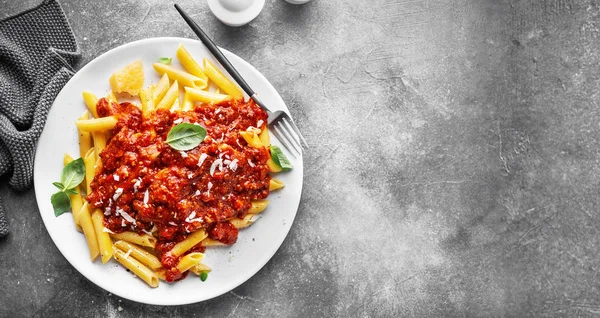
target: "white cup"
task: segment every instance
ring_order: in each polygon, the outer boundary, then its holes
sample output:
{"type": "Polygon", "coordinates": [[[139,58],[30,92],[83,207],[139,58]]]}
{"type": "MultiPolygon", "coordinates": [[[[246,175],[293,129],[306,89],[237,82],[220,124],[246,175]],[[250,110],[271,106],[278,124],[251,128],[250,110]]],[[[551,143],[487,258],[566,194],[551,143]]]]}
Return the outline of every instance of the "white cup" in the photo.
{"type": "Polygon", "coordinates": [[[312,0],[284,0],[287,2],[293,4],[303,4],[308,2],[312,0]]]}

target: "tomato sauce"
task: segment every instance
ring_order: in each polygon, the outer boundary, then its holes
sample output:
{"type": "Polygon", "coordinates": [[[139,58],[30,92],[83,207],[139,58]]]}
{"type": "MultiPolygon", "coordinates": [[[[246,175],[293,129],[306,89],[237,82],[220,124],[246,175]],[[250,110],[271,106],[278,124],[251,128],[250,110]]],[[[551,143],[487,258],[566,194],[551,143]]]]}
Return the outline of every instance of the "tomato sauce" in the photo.
{"type": "MultiPolygon", "coordinates": [[[[247,102],[230,100],[214,105],[200,105],[192,111],[174,112],[167,110],[158,110],[145,117],[137,106],[129,103],[110,103],[102,97],[97,104],[98,116],[116,116],[118,121],[107,146],[100,154],[101,161],[91,184],[91,192],[86,199],[93,207],[103,210],[105,227],[114,232],[135,231],[139,233],[156,231],[158,240],[156,250],[167,272],[167,282],[182,278],[176,270],[177,259],[167,253],[176,244],[198,229],[205,229],[210,238],[231,246],[237,239],[238,231],[228,220],[237,217],[244,217],[251,206],[251,199],[265,199],[269,193],[269,169],[266,163],[270,155],[266,148],[259,149],[249,146],[239,133],[253,126],[262,130],[267,121],[267,114],[251,100],[247,102]],[[188,151],[177,151],[165,143],[168,132],[179,123],[194,123],[203,126],[207,132],[206,139],[193,149],[188,151]]],[[[204,247],[199,244],[191,250],[204,252],[204,247]]]]}

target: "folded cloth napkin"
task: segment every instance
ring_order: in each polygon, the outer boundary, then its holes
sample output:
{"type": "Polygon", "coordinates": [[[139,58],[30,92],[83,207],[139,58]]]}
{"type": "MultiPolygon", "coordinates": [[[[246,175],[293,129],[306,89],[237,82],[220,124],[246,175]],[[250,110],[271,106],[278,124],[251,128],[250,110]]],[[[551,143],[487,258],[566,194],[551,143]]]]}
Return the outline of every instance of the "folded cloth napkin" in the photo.
{"type": "MultiPolygon", "coordinates": [[[[45,0],[37,7],[0,21],[0,176],[7,176],[11,174],[9,184],[18,191],[31,187],[33,178],[33,165],[36,145],[45,123],[48,112],[56,96],[74,73],[72,66],[78,61],[80,54],[75,38],[63,11],[56,0],[45,0]]],[[[8,224],[1,198],[0,199],[0,238],[8,234],[8,224]]]]}

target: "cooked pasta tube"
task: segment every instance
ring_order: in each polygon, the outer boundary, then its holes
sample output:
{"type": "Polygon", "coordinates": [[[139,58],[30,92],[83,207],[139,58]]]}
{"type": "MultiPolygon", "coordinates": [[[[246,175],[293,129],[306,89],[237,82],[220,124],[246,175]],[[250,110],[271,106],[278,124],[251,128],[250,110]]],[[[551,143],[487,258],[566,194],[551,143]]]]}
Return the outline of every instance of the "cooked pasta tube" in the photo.
{"type": "Polygon", "coordinates": [[[229,79],[208,59],[204,57],[204,71],[208,78],[216,84],[223,92],[237,100],[245,98],[241,90],[234,82],[229,79]]]}
{"type": "Polygon", "coordinates": [[[219,241],[208,238],[204,238],[206,239],[202,240],[202,246],[208,247],[217,246],[223,246],[227,245],[219,241]]]}
{"type": "Polygon", "coordinates": [[[156,109],[169,109],[177,98],[178,98],[179,94],[179,87],[177,79],[170,87],[167,91],[163,98],[156,104],[156,109]]]}
{"type": "Polygon", "coordinates": [[[91,92],[87,91],[83,91],[82,94],[85,103],[88,108],[92,114],[94,118],[98,118],[97,109],[96,107],[98,100],[97,96],[91,92]]]}
{"type": "Polygon", "coordinates": [[[155,271],[162,267],[160,260],[156,256],[137,245],[124,241],[120,240],[116,242],[113,245],[124,252],[128,253],[143,264],[149,268],[155,271]]]}
{"type": "MultiPolygon", "coordinates": [[[[79,193],[75,194],[69,194],[71,204],[71,208],[72,214],[76,228],[79,232],[82,232],[82,229],[78,219],[78,215],[80,211],[83,204],[83,200],[81,195],[82,194],[79,193]]],[[[63,160],[63,162],[65,166],[72,161],[73,161],[73,159],[70,155],[65,153],[63,160]]]]}
{"type": "Polygon", "coordinates": [[[194,109],[194,104],[190,98],[190,96],[188,92],[185,92],[184,94],[184,98],[182,103],[182,107],[181,107],[183,111],[190,111],[194,109]]]}
{"type": "Polygon", "coordinates": [[[212,270],[210,267],[200,262],[200,263],[197,264],[189,269],[189,271],[199,276],[200,274],[201,276],[202,272],[211,272],[212,270]]]}
{"type": "Polygon", "coordinates": [[[154,110],[154,101],[153,97],[154,91],[154,86],[150,85],[148,89],[141,90],[140,93],[140,98],[142,105],[142,112],[145,117],[147,117],[150,113],[150,112],[154,110]]]}
{"type": "Polygon", "coordinates": [[[197,101],[205,103],[214,104],[222,101],[230,97],[227,95],[225,95],[208,91],[189,87],[185,87],[185,91],[189,94],[189,98],[193,101],[197,101]]]}
{"type": "Polygon", "coordinates": [[[270,172],[278,172],[282,171],[282,168],[274,162],[272,158],[269,158],[266,163],[269,168],[270,172]]]}
{"type": "Polygon", "coordinates": [[[82,207],[80,212],[78,216],[87,242],[90,254],[90,259],[93,261],[98,257],[99,253],[99,248],[96,234],[92,220],[90,212],[90,208],[87,202],[85,202],[82,207]]]}
{"type": "Polygon", "coordinates": [[[168,78],[167,74],[164,74],[161,78],[156,86],[152,95],[150,96],[153,96],[153,104],[156,106],[162,98],[163,98],[170,86],[169,78],[168,78]]]}
{"type": "Polygon", "coordinates": [[[78,120],[75,122],[78,128],[82,130],[90,132],[101,131],[105,131],[114,128],[117,122],[116,117],[112,116],[108,116],[106,117],[96,118],[84,120],[78,120]]]}
{"type": "Polygon", "coordinates": [[[173,112],[181,110],[180,104],[179,102],[179,98],[176,98],[174,102],[173,103],[170,108],[171,112],[173,112]]]}
{"type": "Polygon", "coordinates": [[[267,127],[265,126],[262,131],[259,135],[259,138],[264,146],[266,147],[270,146],[271,142],[270,141],[270,136],[267,127]]]}
{"type": "Polygon", "coordinates": [[[139,245],[148,247],[155,248],[156,242],[157,242],[156,238],[150,235],[146,234],[140,234],[130,231],[126,231],[119,233],[115,233],[109,234],[115,239],[120,240],[132,243],[139,245]]]}
{"type": "MultiPolygon", "coordinates": [[[[78,135],[80,151],[80,157],[83,158],[85,154],[92,146],[92,138],[90,132],[86,131],[83,130],[78,128],[78,135]]],[[[85,120],[89,119],[89,113],[90,112],[86,111],[77,119],[80,120],[85,120]]]]}
{"type": "Polygon", "coordinates": [[[113,255],[116,260],[136,275],[143,280],[151,287],[158,287],[159,281],[158,275],[143,264],[142,263],[121,250],[116,248],[113,255]]]}
{"type": "Polygon", "coordinates": [[[243,219],[237,218],[230,220],[228,221],[238,229],[245,228],[251,225],[254,221],[254,214],[247,214],[243,219]]]}
{"type": "Polygon", "coordinates": [[[92,136],[94,143],[94,150],[96,158],[96,162],[100,162],[100,154],[105,147],[106,149],[107,142],[107,138],[105,132],[101,131],[94,131],[96,132],[92,132],[92,136]]]}
{"type": "Polygon", "coordinates": [[[170,253],[175,256],[180,256],[202,241],[203,239],[207,237],[207,233],[203,230],[198,230],[191,234],[185,239],[177,244],[171,249],[170,253]]]}
{"type": "Polygon", "coordinates": [[[185,69],[191,74],[202,79],[207,80],[207,77],[202,70],[202,69],[195,59],[191,55],[184,46],[180,44],[176,52],[176,56],[185,69]]]}
{"type": "Polygon", "coordinates": [[[107,262],[111,258],[113,254],[112,242],[108,233],[109,232],[104,231],[105,228],[103,224],[104,217],[102,211],[99,209],[94,209],[92,216],[92,220],[98,242],[101,258],[103,264],[107,262]]]}
{"type": "Polygon", "coordinates": [[[160,74],[165,74],[172,80],[177,81],[184,86],[199,88],[201,89],[206,87],[206,80],[183,71],[176,69],[172,66],[160,63],[154,63],[153,68],[160,74]]]}
{"type": "Polygon", "coordinates": [[[194,252],[195,253],[190,253],[182,257],[177,265],[177,269],[182,273],[183,273],[199,263],[200,263],[203,258],[204,255],[202,253],[194,252]]]}
{"type": "Polygon", "coordinates": [[[83,158],[84,162],[85,170],[86,189],[86,193],[89,194],[91,193],[91,181],[93,180],[95,172],[95,167],[96,159],[95,152],[94,148],[90,148],[83,158]]]}
{"type": "Polygon", "coordinates": [[[264,146],[258,135],[251,131],[240,131],[239,133],[250,146],[256,148],[260,148],[264,147],[264,146]]]}
{"type": "Polygon", "coordinates": [[[118,103],[118,102],[117,98],[115,94],[112,90],[107,94],[106,98],[109,103],[109,104],[115,102],[113,103],[118,103]]]}
{"type": "Polygon", "coordinates": [[[277,179],[273,178],[271,178],[269,187],[269,191],[272,191],[283,188],[284,187],[284,183],[277,179]]]}
{"type": "Polygon", "coordinates": [[[269,203],[269,201],[267,200],[252,200],[251,203],[252,204],[250,210],[249,208],[248,214],[257,214],[265,210],[269,203]]]}

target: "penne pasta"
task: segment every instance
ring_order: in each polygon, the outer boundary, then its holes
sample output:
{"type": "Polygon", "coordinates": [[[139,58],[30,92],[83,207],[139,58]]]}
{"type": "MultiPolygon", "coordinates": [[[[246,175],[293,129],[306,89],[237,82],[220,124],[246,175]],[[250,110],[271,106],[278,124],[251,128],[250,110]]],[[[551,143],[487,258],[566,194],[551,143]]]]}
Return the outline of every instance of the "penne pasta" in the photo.
{"type": "Polygon", "coordinates": [[[105,117],[83,120],[78,120],[75,122],[78,128],[82,130],[90,132],[101,131],[105,131],[114,128],[117,122],[116,117],[112,116],[105,117]]]}
{"type": "Polygon", "coordinates": [[[202,69],[195,59],[193,58],[184,46],[180,44],[176,52],[176,56],[185,69],[191,74],[195,76],[204,79],[206,82],[207,78],[202,69]]]}
{"type": "Polygon", "coordinates": [[[279,180],[275,179],[276,178],[271,178],[269,187],[269,191],[272,191],[283,188],[284,187],[284,183],[279,180]]]}
{"type": "Polygon", "coordinates": [[[170,253],[175,256],[180,256],[182,255],[200,242],[207,237],[206,230],[198,230],[191,234],[185,239],[177,244],[171,249],[170,253]]]}
{"type": "Polygon", "coordinates": [[[256,214],[260,213],[265,210],[269,203],[269,201],[267,200],[252,200],[251,204],[252,204],[251,208],[249,209],[248,214],[256,214]]]}
{"type": "Polygon", "coordinates": [[[189,96],[190,100],[195,101],[212,104],[218,103],[224,100],[230,96],[198,89],[193,88],[189,87],[185,87],[186,92],[189,96]]]}
{"type": "Polygon", "coordinates": [[[181,109],[179,101],[179,97],[178,99],[177,97],[173,103],[170,108],[171,112],[180,111],[181,109]]]}
{"type": "Polygon", "coordinates": [[[117,248],[114,252],[114,258],[120,263],[144,281],[151,287],[158,287],[159,281],[158,275],[133,257],[131,257],[125,252],[117,248]]]}
{"type": "Polygon", "coordinates": [[[105,132],[101,131],[97,131],[92,133],[92,135],[94,143],[94,150],[96,158],[96,162],[100,162],[100,154],[105,147],[106,147],[107,141],[106,135],[105,132]]]}
{"type": "Polygon", "coordinates": [[[204,255],[201,253],[195,252],[186,255],[182,257],[177,265],[177,269],[182,273],[183,273],[199,263],[200,263],[203,258],[204,255]]]}
{"type": "MultiPolygon", "coordinates": [[[[75,194],[69,194],[71,204],[71,208],[72,214],[76,228],[79,232],[83,232],[81,227],[78,219],[78,215],[80,211],[83,204],[83,200],[81,195],[82,194],[79,193],[75,194]]],[[[65,166],[72,161],[73,161],[73,159],[70,155],[65,153],[63,160],[63,163],[65,166]]]]}
{"type": "Polygon", "coordinates": [[[112,257],[113,253],[112,242],[108,233],[104,229],[103,221],[104,219],[102,211],[96,208],[92,214],[92,221],[98,242],[99,249],[102,263],[104,264],[112,257]]]}
{"type": "Polygon", "coordinates": [[[236,83],[227,78],[215,65],[206,58],[204,58],[204,71],[208,78],[212,81],[225,93],[233,98],[237,100],[243,99],[244,96],[241,90],[236,83]]]}
{"type": "Polygon", "coordinates": [[[156,238],[150,235],[146,234],[139,234],[134,232],[128,231],[123,231],[125,232],[110,234],[115,239],[120,240],[139,245],[148,247],[155,248],[156,242],[157,242],[156,238]]]}
{"type": "Polygon", "coordinates": [[[143,264],[149,268],[155,271],[162,268],[161,262],[156,256],[139,246],[125,241],[120,240],[116,242],[115,241],[114,246],[124,252],[128,253],[143,264]]]}
{"type": "Polygon", "coordinates": [[[179,94],[179,87],[178,82],[176,79],[164,96],[156,105],[156,109],[168,109],[173,105],[174,101],[178,98],[179,94]]]}
{"type": "Polygon", "coordinates": [[[78,217],[80,221],[88,246],[90,254],[90,259],[93,261],[98,257],[99,253],[99,248],[96,234],[92,220],[88,203],[86,201],[82,207],[78,217]]]}
{"type": "Polygon", "coordinates": [[[269,158],[266,164],[269,168],[270,172],[274,172],[274,173],[282,171],[282,168],[275,163],[272,158],[269,158]]]}
{"type": "Polygon", "coordinates": [[[270,135],[266,125],[265,126],[259,135],[259,139],[260,139],[263,145],[263,146],[268,147],[271,145],[270,139],[270,135]]]}
{"type": "Polygon", "coordinates": [[[219,246],[223,246],[227,245],[219,241],[208,238],[206,238],[201,242],[202,246],[208,247],[219,246]]]}
{"type": "Polygon", "coordinates": [[[156,106],[162,98],[163,98],[170,86],[169,77],[165,73],[161,78],[156,86],[152,95],[150,96],[153,96],[153,104],[156,106]]]}
{"type": "Polygon", "coordinates": [[[201,262],[197,264],[189,269],[189,271],[197,275],[201,275],[202,272],[210,272],[213,270],[209,267],[201,262]]]}
{"type": "Polygon", "coordinates": [[[95,174],[95,166],[96,160],[94,148],[90,148],[83,158],[84,161],[85,171],[86,193],[88,194],[91,193],[91,188],[90,186],[95,174]]]}
{"type": "Polygon", "coordinates": [[[150,112],[154,110],[154,97],[153,99],[154,91],[154,86],[150,85],[148,89],[141,90],[139,94],[142,106],[142,110],[143,116],[147,117],[150,113],[150,112]]]}
{"type": "Polygon", "coordinates": [[[118,100],[116,96],[112,90],[107,94],[106,98],[109,103],[109,104],[115,102],[113,103],[118,103],[118,100]]]}
{"type": "Polygon", "coordinates": [[[190,98],[190,96],[188,92],[186,91],[184,94],[184,98],[183,100],[182,107],[181,107],[183,111],[190,111],[194,109],[194,104],[190,98]]]}
{"type": "Polygon", "coordinates": [[[264,147],[264,146],[258,135],[251,131],[240,131],[239,133],[250,146],[256,148],[260,148],[264,147]]]}
{"type": "Polygon", "coordinates": [[[160,74],[166,74],[170,80],[177,81],[184,86],[187,86],[202,89],[206,87],[207,81],[201,78],[177,69],[169,65],[164,64],[160,63],[154,63],[153,66],[155,70],[160,74]]]}
{"type": "MultiPolygon", "coordinates": [[[[83,130],[78,128],[80,152],[80,157],[83,158],[85,154],[92,146],[92,138],[90,132],[86,131],[83,130]]],[[[89,113],[90,112],[86,111],[79,117],[78,116],[78,120],[85,120],[89,119],[89,113]]]]}
{"type": "Polygon", "coordinates": [[[242,218],[235,218],[231,220],[228,221],[238,229],[246,228],[247,227],[251,225],[254,221],[254,214],[249,214],[242,218]]]}
{"type": "Polygon", "coordinates": [[[98,116],[96,107],[98,100],[97,96],[91,92],[87,91],[83,91],[82,94],[84,101],[94,118],[98,118],[100,116],[98,116]]]}

